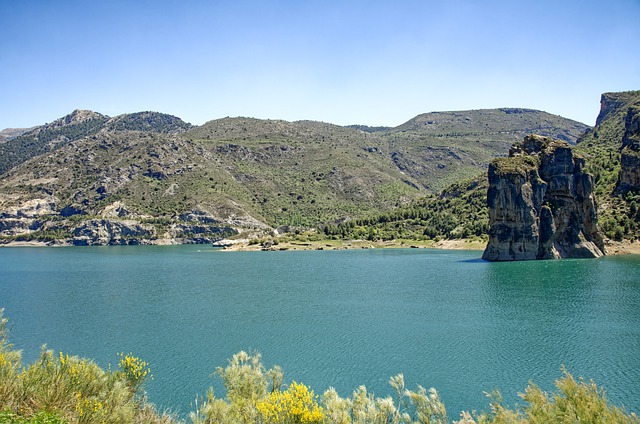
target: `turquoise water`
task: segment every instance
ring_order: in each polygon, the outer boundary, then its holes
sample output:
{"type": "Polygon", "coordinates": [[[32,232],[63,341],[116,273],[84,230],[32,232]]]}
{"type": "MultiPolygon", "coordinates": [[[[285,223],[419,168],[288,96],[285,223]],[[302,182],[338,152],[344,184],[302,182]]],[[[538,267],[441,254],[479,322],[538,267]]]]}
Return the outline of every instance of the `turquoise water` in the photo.
{"type": "Polygon", "coordinates": [[[43,343],[52,349],[95,359],[101,365],[116,364],[118,352],[132,353],[150,362],[154,379],[147,384],[150,401],[183,414],[189,411],[197,394],[203,395],[212,383],[219,393],[221,384],[210,375],[239,350],[260,350],[266,366],[281,365],[287,378],[303,382],[320,394],[331,385],[344,397],[363,384],[380,397],[391,393],[388,378],[402,371],[410,389],[418,384],[438,389],[452,419],[462,410],[488,410],[485,393],[499,387],[507,404],[518,402],[517,394],[531,380],[550,391],[564,364],[571,373],[593,379],[605,388],[611,401],[633,411],[640,410],[640,256],[612,257],[601,259],[506,263],[490,263],[478,260],[481,252],[448,251],[421,249],[282,252],[220,252],[204,246],[129,247],[35,248],[0,248],[0,304],[12,324],[11,342],[24,351],[25,361],[35,360],[43,343]]]}

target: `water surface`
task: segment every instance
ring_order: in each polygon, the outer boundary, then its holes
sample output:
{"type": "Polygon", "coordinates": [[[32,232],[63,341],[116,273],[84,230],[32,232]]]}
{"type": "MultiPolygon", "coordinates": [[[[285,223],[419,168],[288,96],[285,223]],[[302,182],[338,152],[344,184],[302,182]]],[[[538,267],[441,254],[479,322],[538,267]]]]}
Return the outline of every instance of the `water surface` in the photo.
{"type": "Polygon", "coordinates": [[[283,252],[220,252],[204,246],[127,246],[67,248],[0,248],[0,304],[12,324],[11,342],[23,351],[26,362],[35,359],[43,343],[53,350],[94,358],[101,366],[117,363],[117,352],[130,352],[150,362],[154,379],[147,384],[150,401],[182,413],[189,411],[197,394],[203,395],[211,384],[220,392],[220,384],[210,374],[240,350],[260,350],[267,366],[278,364],[285,370],[285,378],[304,382],[319,394],[332,385],[344,397],[363,384],[379,396],[390,394],[389,377],[403,371],[408,387],[435,387],[440,392],[452,419],[462,410],[489,409],[484,392],[499,388],[510,405],[531,379],[547,391],[562,374],[561,367],[604,386],[611,401],[638,412],[640,404],[640,256],[585,260],[491,263],[479,260],[480,252],[404,249],[283,252]]]}

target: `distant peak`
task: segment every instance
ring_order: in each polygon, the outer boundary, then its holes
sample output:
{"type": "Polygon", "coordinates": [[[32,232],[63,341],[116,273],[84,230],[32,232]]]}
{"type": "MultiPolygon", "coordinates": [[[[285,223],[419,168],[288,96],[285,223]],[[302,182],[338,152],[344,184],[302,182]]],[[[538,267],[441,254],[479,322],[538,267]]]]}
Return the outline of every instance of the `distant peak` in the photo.
{"type": "Polygon", "coordinates": [[[123,114],[110,119],[106,125],[108,129],[115,131],[149,131],[153,132],[175,134],[184,132],[192,127],[192,125],[175,116],[158,112],[147,111],[133,113],[123,114]]]}
{"type": "Polygon", "coordinates": [[[499,110],[507,114],[516,114],[531,113],[535,113],[540,112],[540,111],[532,109],[520,108],[500,108],[499,110]]]}
{"type": "Polygon", "coordinates": [[[77,124],[94,119],[99,118],[108,118],[107,116],[90,110],[86,110],[76,109],[71,113],[57,120],[52,123],[53,126],[60,126],[73,125],[77,124]]]}

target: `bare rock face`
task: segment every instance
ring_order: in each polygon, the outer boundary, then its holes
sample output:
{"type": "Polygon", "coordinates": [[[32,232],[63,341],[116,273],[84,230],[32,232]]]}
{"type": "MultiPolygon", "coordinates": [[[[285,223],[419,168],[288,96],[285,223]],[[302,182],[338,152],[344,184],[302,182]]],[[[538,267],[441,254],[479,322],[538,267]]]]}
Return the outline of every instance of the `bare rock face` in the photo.
{"type": "Polygon", "coordinates": [[[488,206],[490,223],[489,240],[482,259],[493,261],[501,261],[564,258],[574,257],[579,258],[599,257],[604,255],[604,245],[602,236],[598,229],[595,199],[593,193],[593,180],[591,175],[583,172],[584,160],[574,154],[568,144],[550,138],[532,135],[512,147],[508,158],[495,159],[489,166],[488,206]]]}
{"type": "Polygon", "coordinates": [[[55,212],[57,199],[51,195],[44,198],[37,198],[26,201],[16,206],[8,207],[0,211],[0,236],[11,236],[25,234],[40,229],[42,226],[41,218],[45,216],[52,216],[55,212]]]}
{"type": "Polygon", "coordinates": [[[149,244],[149,240],[155,238],[155,232],[152,226],[141,224],[135,221],[128,220],[93,219],[84,222],[73,230],[73,235],[72,244],[79,246],[88,245],[116,245],[139,244],[149,244]]]}
{"type": "Polygon", "coordinates": [[[602,123],[609,115],[625,105],[626,100],[622,93],[617,93],[606,93],[602,94],[601,99],[601,109],[596,121],[596,126],[602,123]]]}
{"type": "Polygon", "coordinates": [[[640,104],[633,107],[630,107],[625,118],[625,131],[622,142],[621,157],[621,166],[617,191],[619,192],[636,191],[640,191],[640,104]]]}

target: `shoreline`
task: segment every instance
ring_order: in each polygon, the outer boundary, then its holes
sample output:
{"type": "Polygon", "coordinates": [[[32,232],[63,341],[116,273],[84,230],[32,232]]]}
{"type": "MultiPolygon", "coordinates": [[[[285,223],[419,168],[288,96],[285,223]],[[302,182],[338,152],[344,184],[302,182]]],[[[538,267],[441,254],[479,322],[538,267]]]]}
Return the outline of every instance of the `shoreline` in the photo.
{"type": "Polygon", "coordinates": [[[228,245],[223,247],[223,251],[233,251],[237,252],[248,251],[292,251],[315,250],[341,250],[364,249],[395,248],[410,248],[421,249],[428,248],[462,250],[484,250],[486,243],[467,239],[463,240],[445,240],[437,242],[431,241],[402,240],[384,241],[352,240],[330,240],[308,241],[279,241],[276,239],[273,244],[266,245],[256,244],[251,244],[247,241],[232,242],[228,245]]]}
{"type": "MultiPolygon", "coordinates": [[[[296,240],[280,241],[275,239],[272,244],[267,246],[251,242],[247,240],[225,240],[221,242],[222,251],[232,251],[236,252],[251,251],[291,251],[314,250],[339,250],[393,248],[414,248],[419,249],[427,248],[447,250],[470,250],[483,251],[486,245],[483,241],[467,239],[444,240],[438,241],[396,240],[388,241],[344,240],[294,241],[296,240]]],[[[640,255],[640,241],[632,242],[626,240],[621,242],[606,240],[606,256],[633,255],[640,255]]],[[[26,241],[18,241],[0,244],[0,248],[5,247],[72,247],[72,244],[61,240],[54,242],[26,241]]],[[[169,239],[164,239],[150,244],[139,244],[143,245],[167,245],[190,244],[195,243],[182,243],[177,240],[169,239]]]]}
{"type": "Polygon", "coordinates": [[[619,255],[640,255],[640,241],[631,242],[627,240],[620,242],[610,240],[606,240],[605,243],[606,255],[614,256],[619,255]]]}

